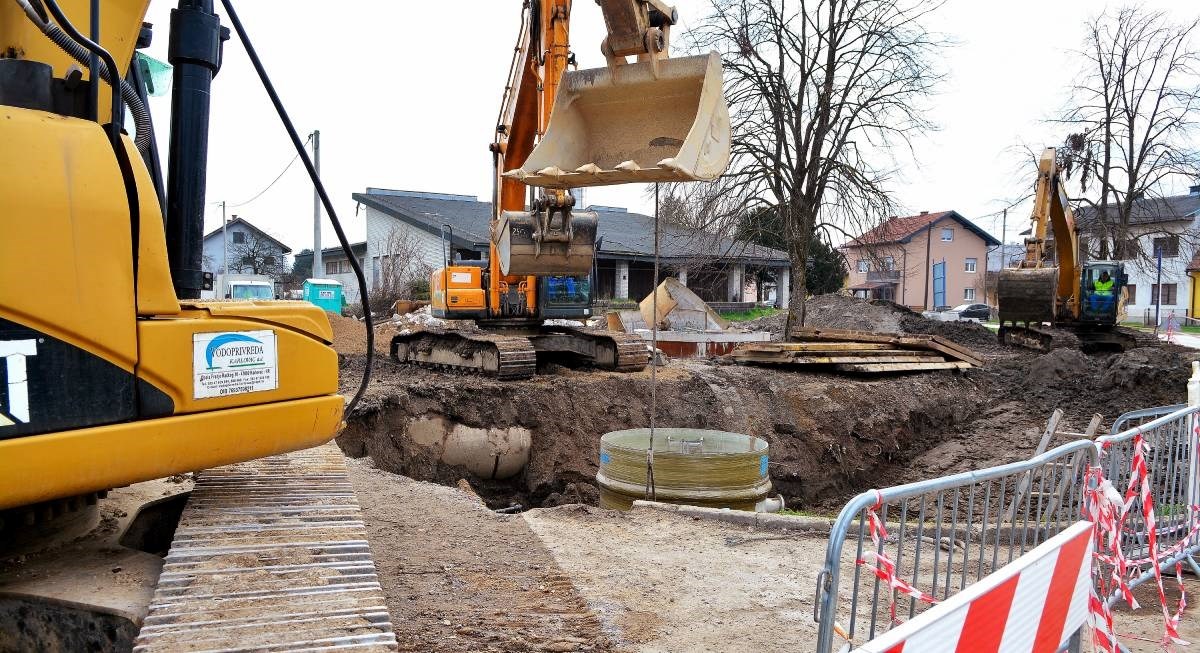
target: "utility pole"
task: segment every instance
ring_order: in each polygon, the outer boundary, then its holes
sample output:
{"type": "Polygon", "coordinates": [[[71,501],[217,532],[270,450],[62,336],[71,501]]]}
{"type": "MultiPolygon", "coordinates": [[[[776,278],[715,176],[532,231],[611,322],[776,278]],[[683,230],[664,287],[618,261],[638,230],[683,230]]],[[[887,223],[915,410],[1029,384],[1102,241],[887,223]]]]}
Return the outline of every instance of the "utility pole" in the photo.
{"type": "Polygon", "coordinates": [[[222,274],[227,274],[228,270],[227,264],[228,254],[228,239],[226,213],[226,201],[221,201],[222,215],[222,233],[223,255],[221,270],[222,274]]]}
{"type": "Polygon", "coordinates": [[[1157,268],[1156,285],[1157,290],[1155,300],[1155,319],[1154,334],[1158,334],[1161,307],[1163,291],[1162,278],[1162,247],[1156,247],[1157,268]]]}
{"type": "Polygon", "coordinates": [[[1006,232],[1007,212],[1007,208],[1003,209],[1002,222],[1002,229],[1001,246],[1000,269],[1004,269],[1006,266],[1006,256],[1007,258],[1006,249],[1006,232]]]}
{"type": "MultiPolygon", "coordinates": [[[[314,214],[313,237],[313,257],[312,278],[324,278],[322,261],[321,234],[321,199],[314,186],[314,214]]],[[[320,174],[320,130],[315,130],[311,133],[313,152],[313,162],[315,171],[318,178],[320,174]]]]}

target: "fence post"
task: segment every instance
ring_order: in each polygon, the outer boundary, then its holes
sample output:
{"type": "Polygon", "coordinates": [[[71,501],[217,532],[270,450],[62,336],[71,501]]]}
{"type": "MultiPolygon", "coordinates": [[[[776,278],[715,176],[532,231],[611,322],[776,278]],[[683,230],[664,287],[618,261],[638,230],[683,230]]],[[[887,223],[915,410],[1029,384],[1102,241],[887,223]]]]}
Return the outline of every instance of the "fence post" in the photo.
{"type": "MultiPolygon", "coordinates": [[[[1188,478],[1188,503],[1191,514],[1191,523],[1195,523],[1200,517],[1196,507],[1200,504],[1200,489],[1197,477],[1200,470],[1200,444],[1197,440],[1196,434],[1197,422],[1200,418],[1197,414],[1193,414],[1190,423],[1191,428],[1187,440],[1189,444],[1190,460],[1188,478]]],[[[1192,374],[1187,384],[1188,406],[1200,406],[1200,361],[1192,361],[1192,374]]]]}

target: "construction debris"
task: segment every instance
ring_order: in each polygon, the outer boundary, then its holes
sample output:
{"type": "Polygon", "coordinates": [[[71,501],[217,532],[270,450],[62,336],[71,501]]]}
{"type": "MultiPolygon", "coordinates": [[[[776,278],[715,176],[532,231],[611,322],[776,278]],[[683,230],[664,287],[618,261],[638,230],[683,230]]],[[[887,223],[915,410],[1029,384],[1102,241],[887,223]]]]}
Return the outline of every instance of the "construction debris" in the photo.
{"type": "Polygon", "coordinates": [[[751,343],[740,346],[730,355],[736,362],[759,365],[812,366],[844,372],[867,373],[884,373],[960,369],[983,366],[983,361],[979,354],[950,340],[934,335],[918,335],[801,327],[792,331],[792,342],[751,343]]]}
{"type": "Polygon", "coordinates": [[[739,343],[769,341],[770,333],[735,330],[701,298],[675,278],[666,278],[653,292],[640,302],[638,310],[611,311],[607,314],[608,330],[638,334],[648,341],[652,339],[651,324],[658,323],[657,339],[660,350],[669,356],[687,358],[707,358],[729,354],[739,343]]]}

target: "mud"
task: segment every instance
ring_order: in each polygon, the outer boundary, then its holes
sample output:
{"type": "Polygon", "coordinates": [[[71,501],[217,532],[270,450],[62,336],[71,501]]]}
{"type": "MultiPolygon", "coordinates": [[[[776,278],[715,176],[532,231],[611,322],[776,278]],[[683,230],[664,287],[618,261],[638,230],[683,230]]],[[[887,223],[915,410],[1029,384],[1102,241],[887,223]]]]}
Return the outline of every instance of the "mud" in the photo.
{"type": "MultiPolygon", "coordinates": [[[[831,327],[939,333],[974,348],[987,360],[983,368],[885,377],[866,377],[728,365],[713,361],[671,361],[658,371],[657,425],[743,432],[766,439],[771,446],[770,473],[774,488],[794,507],[831,508],[863,489],[1013,461],[1031,454],[1051,411],[1064,409],[1064,430],[1082,430],[1095,412],[1104,416],[1104,429],[1124,411],[1183,402],[1189,361],[1197,352],[1169,346],[1134,350],[1123,354],[1088,355],[1074,350],[1058,350],[1045,354],[997,345],[994,334],[978,324],[929,321],[902,307],[841,297],[809,300],[820,323],[831,327]]],[[[467,374],[433,371],[379,359],[368,393],[337,442],[351,456],[372,458],[381,470],[451,485],[465,479],[491,508],[551,506],[572,503],[595,504],[600,435],[609,431],[648,425],[652,401],[649,369],[634,375],[543,366],[535,379],[502,382],[467,374]],[[457,464],[412,427],[434,420],[450,432],[528,433],[528,464],[513,477],[498,481],[496,471],[457,464]]],[[[348,391],[362,370],[362,355],[343,356],[342,380],[348,391]]]]}

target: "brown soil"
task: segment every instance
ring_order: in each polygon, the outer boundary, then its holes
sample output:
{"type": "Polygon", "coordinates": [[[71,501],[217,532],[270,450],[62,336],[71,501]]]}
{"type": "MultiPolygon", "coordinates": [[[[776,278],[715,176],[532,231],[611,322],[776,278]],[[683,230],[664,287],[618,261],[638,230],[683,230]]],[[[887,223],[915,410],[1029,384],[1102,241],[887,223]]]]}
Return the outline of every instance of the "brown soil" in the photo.
{"type": "MultiPolygon", "coordinates": [[[[994,334],[979,324],[930,321],[895,304],[824,295],[809,301],[809,320],[831,327],[939,333],[974,348],[987,360],[983,368],[896,376],[855,376],[727,365],[706,361],[674,360],[658,371],[658,425],[727,430],[759,436],[770,442],[772,486],[793,505],[830,508],[863,489],[1013,461],[1032,453],[1049,414],[1057,407],[1065,411],[1063,430],[1082,430],[1095,412],[1104,415],[1104,428],[1125,411],[1183,401],[1188,363],[1196,352],[1172,346],[1140,349],[1121,354],[1089,355],[1069,349],[1044,354],[997,345],[994,334]]],[[[351,456],[370,456],[383,470],[449,484],[466,477],[493,509],[520,503],[524,508],[576,502],[595,504],[599,438],[605,432],[649,424],[651,389],[649,369],[632,375],[544,366],[533,380],[502,382],[474,375],[433,371],[379,359],[368,391],[338,442],[351,456]],[[501,482],[476,478],[461,467],[448,466],[406,436],[411,420],[432,417],[476,428],[524,427],[532,433],[530,462],[519,476],[501,482]]],[[[357,386],[363,356],[351,354],[343,359],[342,382],[345,390],[357,386]]]]}
{"type": "Polygon", "coordinates": [[[374,559],[401,651],[436,651],[440,653],[467,651],[617,651],[598,619],[520,515],[498,515],[486,509],[474,496],[454,488],[420,482],[378,470],[367,460],[348,460],[350,475],[365,518],[374,559]]]}
{"type": "Polygon", "coordinates": [[[365,354],[367,350],[366,341],[366,331],[364,323],[354,318],[342,316],[331,312],[326,313],[333,331],[334,337],[333,345],[336,351],[343,355],[365,354]]]}

